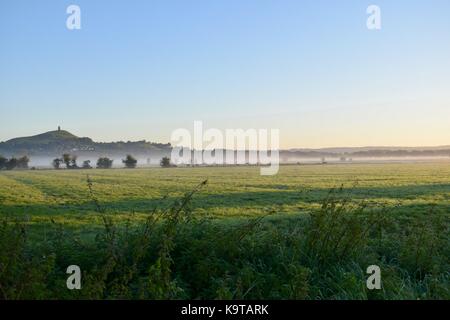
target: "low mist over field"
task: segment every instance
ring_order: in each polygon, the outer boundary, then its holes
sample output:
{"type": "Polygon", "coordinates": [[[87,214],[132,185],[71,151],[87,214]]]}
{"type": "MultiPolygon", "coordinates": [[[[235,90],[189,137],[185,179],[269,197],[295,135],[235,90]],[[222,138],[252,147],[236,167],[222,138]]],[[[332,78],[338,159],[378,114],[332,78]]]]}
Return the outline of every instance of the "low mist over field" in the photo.
{"type": "MultiPolygon", "coordinates": [[[[27,155],[30,159],[30,165],[36,167],[50,167],[54,159],[65,153],[77,156],[80,162],[90,159],[93,163],[100,157],[107,157],[114,160],[113,167],[122,167],[122,161],[127,154],[132,154],[138,161],[138,166],[158,166],[162,157],[170,157],[172,147],[170,143],[160,143],[143,141],[96,142],[91,138],[86,137],[80,138],[67,131],[59,129],[33,136],[20,138],[14,138],[0,143],[0,155],[17,157],[27,155]]],[[[313,163],[338,162],[342,163],[357,162],[419,161],[450,159],[450,146],[428,147],[380,147],[355,147],[308,149],[300,149],[280,150],[280,163],[290,164],[297,163],[313,163]]],[[[236,150],[236,154],[241,154],[247,158],[252,151],[244,151],[236,150]]],[[[226,161],[225,164],[235,164],[231,161],[226,161]]],[[[225,154],[227,150],[221,150],[225,154]]]]}

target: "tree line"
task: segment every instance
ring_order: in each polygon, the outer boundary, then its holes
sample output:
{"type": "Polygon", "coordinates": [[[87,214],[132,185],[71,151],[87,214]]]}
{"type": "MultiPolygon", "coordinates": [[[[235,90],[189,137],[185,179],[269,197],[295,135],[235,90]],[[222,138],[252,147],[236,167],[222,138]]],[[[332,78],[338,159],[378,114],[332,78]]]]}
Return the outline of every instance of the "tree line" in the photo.
{"type": "MultiPolygon", "coordinates": [[[[84,160],[80,166],[77,162],[77,155],[63,154],[62,157],[53,159],[52,163],[53,169],[61,169],[64,167],[67,169],[92,169],[91,160],[84,160]]],[[[28,165],[30,160],[28,156],[25,156],[17,158],[16,157],[6,158],[0,155],[0,170],[27,169],[30,167],[28,165]]],[[[108,169],[112,168],[113,160],[107,157],[99,157],[96,163],[96,168],[101,169],[108,169]]],[[[136,168],[138,160],[131,155],[127,155],[122,161],[125,167],[131,169],[136,168]]],[[[160,162],[160,167],[172,167],[172,165],[169,157],[163,157],[160,162]]]]}
{"type": "Polygon", "coordinates": [[[28,165],[30,160],[27,156],[19,157],[21,158],[12,157],[8,159],[0,155],[0,170],[4,169],[8,170],[19,169],[28,169],[28,165]]]}
{"type": "MultiPolygon", "coordinates": [[[[63,154],[61,158],[55,158],[52,163],[53,167],[56,169],[61,169],[64,164],[66,169],[92,169],[91,160],[87,160],[83,161],[82,166],[78,165],[77,160],[77,155],[63,154]]],[[[107,157],[100,157],[97,161],[96,168],[103,169],[108,169],[112,168],[113,160],[107,157]]],[[[127,155],[125,159],[122,161],[126,168],[135,168],[137,165],[137,160],[131,155],[127,155]]]]}
{"type": "MultiPolygon", "coordinates": [[[[78,167],[77,160],[77,155],[64,154],[61,158],[54,159],[52,164],[55,169],[61,169],[61,165],[65,165],[66,169],[89,169],[93,168],[90,160],[83,161],[82,165],[78,167]]],[[[108,169],[112,168],[113,160],[107,157],[100,157],[97,161],[96,168],[101,169],[108,169]]],[[[136,168],[138,160],[131,155],[127,155],[125,159],[121,160],[125,167],[131,169],[136,168]]],[[[170,167],[172,166],[170,158],[166,157],[163,157],[160,162],[160,167],[170,167]]]]}

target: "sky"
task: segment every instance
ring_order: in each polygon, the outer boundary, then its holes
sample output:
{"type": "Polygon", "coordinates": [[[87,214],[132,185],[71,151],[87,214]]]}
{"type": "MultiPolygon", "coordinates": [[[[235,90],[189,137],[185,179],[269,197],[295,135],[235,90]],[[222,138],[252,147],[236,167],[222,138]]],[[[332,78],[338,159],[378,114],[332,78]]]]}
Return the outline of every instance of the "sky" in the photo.
{"type": "Polygon", "coordinates": [[[91,137],[96,141],[141,140],[169,142],[171,134],[177,127],[192,130],[194,121],[203,121],[204,128],[233,129],[279,129],[281,148],[357,146],[426,146],[450,145],[450,1],[446,0],[308,0],[148,0],[110,1],[100,0],[42,1],[2,0],[0,4],[0,141],[54,130],[59,126],[77,135],[91,137]],[[68,30],[66,8],[73,3],[81,8],[81,30],[68,30]],[[366,8],[373,3],[381,8],[381,30],[368,30],[366,8]]]}

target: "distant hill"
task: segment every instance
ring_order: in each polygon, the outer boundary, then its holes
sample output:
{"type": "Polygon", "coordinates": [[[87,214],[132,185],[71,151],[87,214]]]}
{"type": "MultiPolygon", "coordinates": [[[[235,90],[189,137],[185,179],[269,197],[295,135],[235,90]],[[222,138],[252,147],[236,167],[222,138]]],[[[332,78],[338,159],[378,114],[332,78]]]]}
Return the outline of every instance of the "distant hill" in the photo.
{"type": "MultiPolygon", "coordinates": [[[[125,142],[121,141],[115,142],[96,142],[87,137],[79,137],[65,130],[55,130],[33,136],[27,137],[16,138],[0,143],[0,155],[7,156],[20,156],[24,155],[33,156],[42,156],[53,157],[60,156],[64,153],[69,153],[76,154],[80,156],[92,157],[102,155],[116,157],[122,157],[127,154],[132,154],[136,156],[142,156],[146,158],[153,157],[158,158],[162,156],[169,156],[172,148],[169,142],[166,144],[143,141],[125,142]]],[[[312,158],[319,159],[325,157],[336,158],[345,157],[349,158],[378,157],[417,157],[450,156],[450,146],[428,147],[372,147],[351,147],[333,148],[280,150],[281,161],[291,161],[300,158],[312,158]]]]}
{"type": "Polygon", "coordinates": [[[376,147],[372,148],[368,147],[360,148],[341,148],[319,149],[284,150],[280,151],[281,159],[306,158],[364,158],[395,158],[418,157],[450,157],[450,146],[448,147],[437,147],[415,148],[407,147],[389,148],[376,147]]]}
{"type": "Polygon", "coordinates": [[[107,143],[95,142],[90,138],[86,137],[79,137],[65,130],[56,130],[28,137],[24,137],[16,138],[0,143],[0,154],[7,156],[17,156],[21,155],[38,156],[57,156],[63,153],[90,154],[106,154],[111,155],[118,154],[122,155],[126,153],[148,154],[157,151],[166,151],[172,149],[170,144],[153,143],[145,141],[127,142],[120,141],[107,143]]]}
{"type": "Polygon", "coordinates": [[[54,144],[72,144],[70,143],[79,144],[91,144],[94,142],[89,138],[80,138],[67,131],[63,130],[58,130],[54,131],[51,131],[33,136],[16,138],[7,141],[2,144],[2,146],[13,147],[23,147],[46,146],[54,144]]]}
{"type": "Polygon", "coordinates": [[[309,152],[313,151],[315,152],[336,153],[338,154],[347,153],[364,152],[381,150],[390,151],[396,151],[400,150],[411,151],[425,151],[429,150],[433,151],[442,150],[450,150],[450,145],[445,146],[425,147],[413,147],[391,146],[378,146],[356,147],[331,147],[327,148],[307,149],[295,148],[297,149],[291,149],[288,151],[295,152],[309,152]]]}
{"type": "Polygon", "coordinates": [[[331,148],[309,149],[293,149],[281,151],[281,155],[286,158],[286,157],[291,158],[295,157],[302,158],[331,157],[353,157],[357,158],[378,157],[390,158],[397,157],[445,157],[450,156],[450,146],[424,147],[386,147],[380,146],[378,147],[349,147],[331,148]]]}

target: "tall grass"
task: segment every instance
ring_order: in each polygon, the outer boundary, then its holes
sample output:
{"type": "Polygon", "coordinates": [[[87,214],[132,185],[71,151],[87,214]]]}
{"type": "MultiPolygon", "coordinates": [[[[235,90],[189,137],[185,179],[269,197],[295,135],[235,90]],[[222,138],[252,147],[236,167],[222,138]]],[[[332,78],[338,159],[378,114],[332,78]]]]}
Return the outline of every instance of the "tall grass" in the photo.
{"type": "Polygon", "coordinates": [[[372,206],[364,201],[354,202],[342,188],[331,190],[318,209],[297,217],[270,219],[260,217],[236,223],[228,223],[193,215],[192,200],[207,184],[206,180],[167,207],[149,209],[145,222],[138,225],[131,218],[123,224],[115,223],[95,195],[95,184],[88,177],[87,186],[89,197],[102,219],[102,229],[96,233],[94,240],[80,239],[69,229],[54,221],[44,240],[37,242],[30,241],[27,221],[4,218],[0,225],[0,298],[5,299],[274,299],[450,299],[448,221],[438,213],[431,211],[424,217],[416,216],[409,219],[398,219],[382,206],[372,206]],[[366,267],[373,264],[380,265],[382,272],[382,290],[370,291],[366,288],[366,267]],[[72,264],[79,265],[83,273],[81,290],[67,290],[65,269],[72,264]]]}

